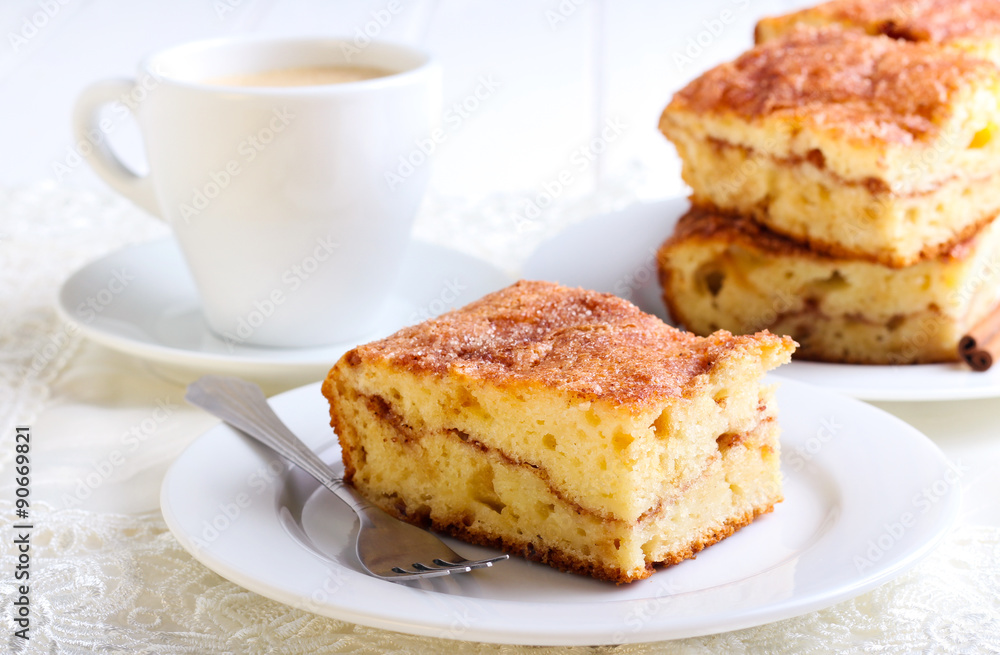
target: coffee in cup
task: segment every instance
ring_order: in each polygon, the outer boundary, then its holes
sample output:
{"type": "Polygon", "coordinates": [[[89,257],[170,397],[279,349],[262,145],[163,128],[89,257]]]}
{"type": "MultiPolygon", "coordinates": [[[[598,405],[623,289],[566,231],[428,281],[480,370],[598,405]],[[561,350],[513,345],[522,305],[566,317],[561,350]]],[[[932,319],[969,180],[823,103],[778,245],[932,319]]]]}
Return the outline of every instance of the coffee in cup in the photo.
{"type": "Polygon", "coordinates": [[[241,344],[283,347],[310,347],[358,339],[375,330],[384,301],[394,285],[429,176],[429,165],[414,166],[402,182],[395,173],[399,159],[429,134],[440,107],[439,73],[427,54],[407,47],[372,42],[359,52],[353,42],[330,39],[223,39],[176,46],[151,56],[140,64],[137,79],[100,82],[86,89],[75,104],[74,125],[78,139],[100,128],[99,108],[125,97],[142,133],[150,174],[139,176],[122,164],[105,142],[88,155],[89,163],[113,188],[171,225],[198,288],[207,325],[219,338],[241,344]]]}
{"type": "Polygon", "coordinates": [[[317,86],[362,81],[391,75],[393,71],[369,66],[329,66],[318,66],[275,69],[243,74],[216,77],[205,80],[208,84],[224,86],[249,87],[278,87],[317,86]]]}

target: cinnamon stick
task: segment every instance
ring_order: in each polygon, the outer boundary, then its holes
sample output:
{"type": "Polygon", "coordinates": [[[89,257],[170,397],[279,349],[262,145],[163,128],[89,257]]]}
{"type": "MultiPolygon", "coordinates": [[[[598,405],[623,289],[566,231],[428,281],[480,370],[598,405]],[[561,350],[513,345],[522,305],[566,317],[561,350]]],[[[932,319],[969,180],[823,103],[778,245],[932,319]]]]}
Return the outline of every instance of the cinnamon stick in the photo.
{"type": "Polygon", "coordinates": [[[1000,359],[1000,305],[998,305],[964,336],[960,340],[958,346],[959,355],[973,370],[981,372],[989,369],[993,364],[995,360],[1000,359]]]}

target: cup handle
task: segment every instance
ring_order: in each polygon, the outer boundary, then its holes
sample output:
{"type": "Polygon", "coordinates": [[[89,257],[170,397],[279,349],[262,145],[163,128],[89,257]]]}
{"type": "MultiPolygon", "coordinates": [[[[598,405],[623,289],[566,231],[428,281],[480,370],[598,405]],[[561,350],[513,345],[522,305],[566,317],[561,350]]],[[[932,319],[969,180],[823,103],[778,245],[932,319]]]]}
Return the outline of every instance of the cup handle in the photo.
{"type": "Polygon", "coordinates": [[[130,80],[109,80],[96,83],[85,89],[76,100],[73,112],[73,129],[77,142],[86,142],[92,145],[85,157],[97,174],[114,189],[157,218],[162,218],[150,177],[137,175],[124,164],[112,150],[106,138],[96,139],[90,136],[101,131],[99,120],[99,111],[101,107],[118,99],[123,95],[131,93],[134,87],[134,82],[130,80]]]}

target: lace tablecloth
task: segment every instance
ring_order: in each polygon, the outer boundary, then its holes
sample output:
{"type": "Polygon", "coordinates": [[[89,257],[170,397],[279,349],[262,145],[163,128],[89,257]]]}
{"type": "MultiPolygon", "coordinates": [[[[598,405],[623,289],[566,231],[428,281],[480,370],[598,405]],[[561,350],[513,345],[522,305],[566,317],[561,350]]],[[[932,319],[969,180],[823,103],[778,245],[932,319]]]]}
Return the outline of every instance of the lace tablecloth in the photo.
{"type": "MultiPolygon", "coordinates": [[[[0,649],[34,653],[144,652],[153,653],[511,653],[550,650],[416,637],[332,620],[279,604],[232,584],[194,560],[169,533],[158,510],[159,484],[172,459],[215,421],[182,403],[183,385],[141,361],[88,342],[56,315],[55,300],[60,283],[73,269],[120,246],[165,235],[167,228],[110,195],[67,191],[46,184],[0,192],[0,515],[4,527],[0,541],[0,649]],[[30,642],[14,637],[19,582],[14,577],[18,560],[15,528],[14,436],[18,426],[30,426],[32,432],[30,607],[30,642]],[[108,467],[109,453],[125,443],[136,445],[108,467]]],[[[866,594],[824,610],[756,628],[680,641],[610,647],[554,649],[563,652],[669,653],[1000,652],[1000,434],[995,434],[1000,400],[910,406],[898,404],[884,406],[931,434],[949,456],[969,462],[973,473],[961,479],[966,503],[957,527],[934,553],[908,573],[866,594]]],[[[512,269],[543,236],[578,217],[632,200],[625,184],[563,208],[531,232],[513,237],[503,198],[474,206],[430,200],[417,230],[420,236],[469,251],[512,269]]]]}

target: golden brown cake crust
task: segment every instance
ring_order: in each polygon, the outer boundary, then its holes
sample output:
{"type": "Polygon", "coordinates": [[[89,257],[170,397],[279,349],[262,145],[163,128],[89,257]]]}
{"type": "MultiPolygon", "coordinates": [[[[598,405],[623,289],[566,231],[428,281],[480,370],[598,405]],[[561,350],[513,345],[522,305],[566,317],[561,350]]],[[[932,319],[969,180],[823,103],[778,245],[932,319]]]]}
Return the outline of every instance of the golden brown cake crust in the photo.
{"type": "Polygon", "coordinates": [[[995,77],[997,70],[991,63],[935,44],[914,43],[833,28],[799,30],[787,38],[759,45],[735,60],[708,71],[677,93],[666,109],[661,124],[672,110],[718,113],[733,113],[749,121],[771,116],[787,116],[789,120],[806,122],[846,139],[865,142],[908,143],[936,135],[951,108],[951,97],[974,77],[995,77]]]}
{"type": "Polygon", "coordinates": [[[791,350],[794,341],[765,332],[739,337],[723,330],[704,338],[675,329],[616,296],[539,281],[521,281],[458,310],[402,330],[385,339],[357,347],[341,358],[349,366],[380,360],[415,373],[444,375],[457,374],[502,386],[542,386],[564,390],[585,399],[604,400],[625,406],[640,406],[666,398],[684,396],[697,376],[707,372],[725,355],[756,352],[762,343],[769,342],[791,350]]]}
{"type": "Polygon", "coordinates": [[[858,28],[871,35],[882,34],[895,38],[916,41],[929,41],[945,43],[958,39],[970,37],[991,37],[1000,36],[1000,3],[990,0],[862,0],[834,0],[792,14],[763,21],[791,21],[797,18],[812,18],[858,28]]]}
{"type": "MultiPolygon", "coordinates": [[[[823,260],[835,260],[843,257],[819,251],[800,242],[766,228],[749,217],[725,212],[706,206],[694,206],[679,219],[672,236],[661,245],[661,250],[668,250],[678,243],[690,239],[699,239],[715,241],[723,240],[728,243],[745,243],[767,253],[823,260]]],[[[981,230],[977,229],[974,234],[946,247],[943,251],[935,254],[934,258],[942,260],[962,260],[971,253],[976,237],[981,230]]],[[[925,261],[932,257],[924,257],[919,261],[925,261]]]]}

